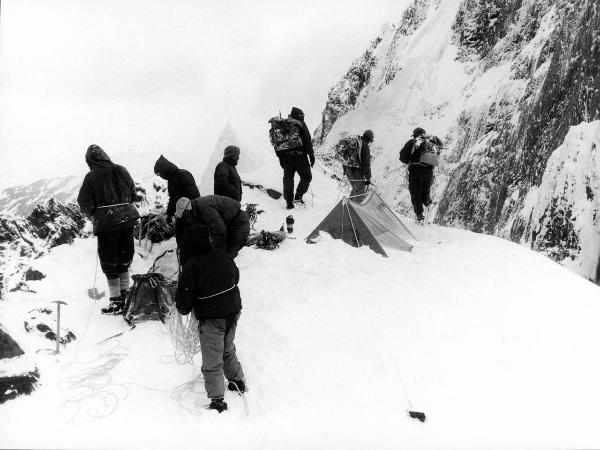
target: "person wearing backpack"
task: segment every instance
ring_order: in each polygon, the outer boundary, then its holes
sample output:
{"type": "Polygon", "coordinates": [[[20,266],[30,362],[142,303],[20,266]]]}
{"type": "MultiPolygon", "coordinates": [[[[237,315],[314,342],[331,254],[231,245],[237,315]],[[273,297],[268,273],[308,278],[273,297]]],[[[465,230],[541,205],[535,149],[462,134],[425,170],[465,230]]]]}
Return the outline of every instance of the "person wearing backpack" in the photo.
{"type": "Polygon", "coordinates": [[[228,197],[240,202],[242,197],[242,187],[241,180],[236,168],[240,155],[240,149],[236,146],[231,145],[225,148],[223,160],[216,166],[214,176],[214,194],[228,197]]]}
{"type": "Polygon", "coordinates": [[[418,127],[413,130],[413,137],[407,141],[400,153],[400,161],[405,164],[408,164],[409,184],[409,190],[411,197],[411,202],[418,222],[422,224],[424,221],[424,206],[429,208],[433,202],[430,195],[430,192],[433,180],[433,173],[435,165],[437,165],[437,154],[443,143],[435,136],[429,136],[423,128],[418,127]]]}
{"type": "Polygon", "coordinates": [[[349,198],[353,201],[359,203],[366,197],[366,188],[370,185],[371,175],[371,158],[369,145],[374,141],[374,133],[370,130],[366,130],[358,141],[353,155],[345,160],[342,164],[343,170],[351,185],[352,189],[349,198]]]}
{"type": "MultiPolygon", "coordinates": [[[[250,230],[250,226],[248,214],[242,210],[239,202],[228,197],[216,195],[209,195],[191,200],[183,197],[177,201],[175,216],[178,218],[176,228],[176,240],[180,244],[187,233],[187,228],[198,223],[207,226],[210,232],[214,248],[223,250],[233,258],[237,257],[238,253],[246,244],[250,230]]],[[[180,245],[180,257],[183,264],[188,257],[184,247],[180,245]]]]}
{"type": "Polygon", "coordinates": [[[207,394],[211,401],[208,408],[220,413],[227,410],[227,404],[224,400],[225,388],[224,375],[228,382],[228,390],[243,394],[247,389],[243,369],[237,357],[234,341],[237,325],[241,314],[242,306],[239,286],[239,270],[231,256],[219,249],[213,249],[209,240],[210,232],[206,226],[200,226],[191,233],[186,233],[181,242],[181,247],[190,257],[183,265],[175,297],[176,308],[180,314],[187,315],[192,311],[199,323],[198,330],[201,344],[202,364],[201,368],[207,394]]]}
{"type": "Polygon", "coordinates": [[[168,190],[169,200],[166,212],[166,218],[168,223],[170,223],[175,213],[175,206],[178,200],[182,197],[193,199],[199,197],[200,193],[196,185],[194,178],[190,172],[184,169],[180,169],[174,164],[161,155],[156,162],[154,168],[154,173],[160,177],[168,181],[168,190]]]}
{"type": "Polygon", "coordinates": [[[139,200],[133,180],[125,168],[112,162],[103,149],[97,145],[90,145],[86,151],[85,160],[90,169],[84,178],[77,200],[83,214],[92,221],[94,234],[97,238],[97,250],[101,268],[107,279],[109,290],[109,306],[101,309],[102,314],[119,314],[123,311],[125,298],[130,284],[129,270],[134,254],[134,239],[133,232],[135,224],[140,216],[136,208],[132,203],[139,200]]]}
{"type": "Polygon", "coordinates": [[[280,164],[284,172],[283,179],[283,195],[286,202],[287,209],[294,209],[294,202],[303,203],[303,196],[308,190],[312,177],[311,169],[314,165],[315,159],[311,136],[310,132],[304,120],[304,114],[302,110],[296,107],[292,107],[289,117],[298,121],[301,123],[300,133],[301,145],[281,152],[277,152],[280,164]],[[300,179],[294,195],[294,176],[297,171],[300,179]]]}

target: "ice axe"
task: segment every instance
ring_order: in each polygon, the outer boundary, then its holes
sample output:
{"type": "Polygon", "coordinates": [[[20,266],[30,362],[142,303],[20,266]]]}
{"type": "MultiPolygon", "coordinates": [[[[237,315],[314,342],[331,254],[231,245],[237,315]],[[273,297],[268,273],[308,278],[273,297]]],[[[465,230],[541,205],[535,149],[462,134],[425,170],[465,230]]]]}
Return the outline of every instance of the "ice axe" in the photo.
{"type": "Polygon", "coordinates": [[[57,321],[56,342],[56,349],[55,354],[59,354],[60,352],[59,348],[60,340],[60,317],[61,305],[67,305],[67,303],[59,300],[60,301],[54,301],[50,303],[56,303],[57,305],[57,321]]]}

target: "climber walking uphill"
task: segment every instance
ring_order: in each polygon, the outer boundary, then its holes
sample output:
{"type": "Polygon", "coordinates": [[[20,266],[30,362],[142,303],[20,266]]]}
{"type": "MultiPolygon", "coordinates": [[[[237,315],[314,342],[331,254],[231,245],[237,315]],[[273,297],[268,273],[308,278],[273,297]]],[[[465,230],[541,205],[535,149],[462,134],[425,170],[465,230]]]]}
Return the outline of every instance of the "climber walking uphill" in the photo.
{"type": "Polygon", "coordinates": [[[365,198],[367,186],[370,185],[371,175],[371,158],[369,145],[374,141],[374,133],[370,130],[365,130],[362,136],[351,135],[343,137],[337,144],[335,149],[336,157],[341,160],[344,173],[348,179],[352,187],[349,198],[353,201],[359,203],[365,198]]]}
{"type": "Polygon", "coordinates": [[[405,164],[408,164],[409,186],[409,190],[414,211],[418,222],[423,224],[424,218],[424,211],[423,206],[428,208],[433,204],[430,194],[433,178],[434,167],[437,165],[439,152],[443,145],[439,138],[431,135],[427,135],[423,128],[418,127],[414,129],[412,138],[406,142],[400,153],[400,161],[405,164]]]}
{"type": "Polygon", "coordinates": [[[240,202],[242,197],[242,187],[241,180],[236,168],[240,155],[240,149],[236,146],[231,145],[225,148],[223,160],[216,166],[214,176],[214,194],[228,197],[240,202]]]}
{"type": "Polygon", "coordinates": [[[283,179],[283,195],[288,209],[294,209],[294,202],[303,204],[303,196],[309,188],[312,177],[311,167],[314,166],[315,160],[310,132],[304,120],[304,113],[300,108],[293,107],[287,119],[274,117],[268,122],[272,124],[269,132],[271,142],[284,172],[283,179]],[[300,179],[294,195],[294,176],[297,171],[300,179]]]}
{"type": "Polygon", "coordinates": [[[156,162],[154,168],[154,173],[160,177],[168,181],[168,189],[169,201],[166,212],[167,220],[170,224],[175,212],[175,206],[177,202],[181,197],[185,197],[189,199],[199,198],[200,194],[193,176],[188,170],[181,169],[161,155],[156,162]]]}
{"type": "MultiPolygon", "coordinates": [[[[207,225],[212,239],[212,244],[215,249],[223,250],[233,258],[237,256],[242,247],[246,244],[249,235],[250,227],[248,214],[242,210],[239,202],[227,197],[216,195],[210,195],[190,200],[182,196],[178,201],[176,207],[176,215],[178,219],[176,229],[177,240],[181,243],[187,234],[194,234],[195,224],[207,225]]],[[[183,246],[180,247],[180,257],[182,266],[190,257],[183,246]]]]}
{"type": "Polygon", "coordinates": [[[128,271],[134,255],[134,245],[133,228],[140,214],[132,203],[138,199],[134,183],[128,171],[123,167],[113,163],[103,149],[96,145],[91,145],[87,150],[85,158],[90,170],[85,177],[77,200],[83,214],[92,220],[94,236],[97,236],[98,252],[101,268],[107,279],[110,293],[110,305],[101,311],[106,314],[118,314],[122,312],[130,280],[128,271]]]}
{"type": "Polygon", "coordinates": [[[235,334],[242,308],[239,287],[239,271],[232,257],[220,249],[213,249],[209,239],[209,231],[207,227],[201,226],[196,228],[194,233],[186,233],[181,240],[181,248],[190,258],[183,266],[176,293],[176,307],[180,314],[187,315],[193,309],[195,317],[199,322],[199,333],[202,357],[202,364],[201,368],[204,379],[206,392],[211,401],[208,408],[221,412],[228,410],[224,397],[225,390],[223,375],[228,379],[228,390],[242,393],[246,391],[245,377],[240,363],[237,358],[234,342],[235,334]]]}

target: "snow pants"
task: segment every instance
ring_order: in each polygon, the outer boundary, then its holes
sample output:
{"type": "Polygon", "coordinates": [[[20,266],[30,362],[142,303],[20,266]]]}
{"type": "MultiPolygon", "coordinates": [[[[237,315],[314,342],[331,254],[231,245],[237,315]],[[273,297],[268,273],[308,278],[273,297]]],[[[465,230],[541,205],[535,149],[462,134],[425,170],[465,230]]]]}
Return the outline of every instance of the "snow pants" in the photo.
{"type": "Polygon", "coordinates": [[[202,358],[202,363],[201,370],[204,377],[206,390],[208,397],[212,399],[223,398],[225,389],[223,375],[229,380],[240,380],[245,382],[244,374],[240,363],[237,358],[234,342],[236,328],[241,312],[238,312],[236,315],[226,319],[205,319],[199,320],[199,328],[202,358]]]}
{"type": "Polygon", "coordinates": [[[352,187],[350,195],[350,200],[359,203],[366,197],[366,187],[363,169],[359,167],[352,167],[343,165],[344,173],[348,179],[352,187]]]}
{"type": "Polygon", "coordinates": [[[134,254],[134,246],[133,227],[120,230],[108,231],[97,234],[97,237],[98,249],[97,249],[101,267],[108,280],[119,278],[120,274],[127,272],[132,262],[134,254]]]}
{"type": "Polygon", "coordinates": [[[409,165],[409,189],[411,197],[411,202],[417,218],[421,218],[423,215],[423,206],[429,206],[432,202],[430,195],[430,191],[433,180],[433,166],[417,165],[409,165]]]}
{"type": "Polygon", "coordinates": [[[312,178],[312,174],[310,165],[307,154],[299,154],[283,155],[279,157],[281,168],[282,166],[284,172],[283,179],[283,196],[287,203],[292,203],[294,199],[294,176],[297,171],[300,179],[296,189],[296,197],[301,197],[306,193],[310,185],[312,178]]]}

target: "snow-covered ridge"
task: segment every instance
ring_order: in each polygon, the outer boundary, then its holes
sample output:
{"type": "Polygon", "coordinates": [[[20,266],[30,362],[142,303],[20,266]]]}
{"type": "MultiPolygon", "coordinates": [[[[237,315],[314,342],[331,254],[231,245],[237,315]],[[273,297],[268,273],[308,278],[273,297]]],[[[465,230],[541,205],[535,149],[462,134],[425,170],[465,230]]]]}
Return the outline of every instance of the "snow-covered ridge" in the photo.
{"type": "MultiPolygon", "coordinates": [[[[398,211],[409,214],[412,210],[406,184],[405,172],[398,160],[398,153],[414,127],[421,126],[444,141],[445,146],[434,184],[435,222],[496,235],[529,245],[541,238],[531,234],[538,224],[530,213],[534,207],[543,210],[547,205],[536,203],[550,155],[563,144],[570,127],[600,119],[600,75],[597,70],[600,65],[600,9],[597,2],[590,0],[530,0],[514,1],[450,0],[439,2],[416,0],[397,24],[385,28],[376,40],[373,63],[368,65],[369,81],[356,95],[357,102],[340,102],[342,86],[349,86],[346,77],[333,88],[323,113],[323,123],[315,133],[320,146],[316,152],[323,163],[340,174],[339,164],[332,161],[332,149],[341,133],[359,133],[368,128],[375,130],[373,173],[375,183],[398,211]]],[[[567,236],[573,220],[553,221],[554,236],[567,236]]],[[[564,261],[563,248],[572,246],[566,242],[555,242],[556,252],[544,246],[544,252],[559,261],[564,261]]],[[[563,203],[577,205],[583,200],[575,189],[563,198],[563,203]]],[[[579,242],[586,226],[576,228],[579,242]]],[[[578,272],[595,280],[587,268],[578,272]]]]}
{"type": "Polygon", "coordinates": [[[50,198],[54,198],[63,203],[71,203],[76,199],[77,193],[81,184],[81,178],[73,175],[67,177],[44,179],[28,184],[10,187],[0,190],[0,213],[18,216],[26,216],[31,213],[36,205],[43,204],[50,198]]]}

